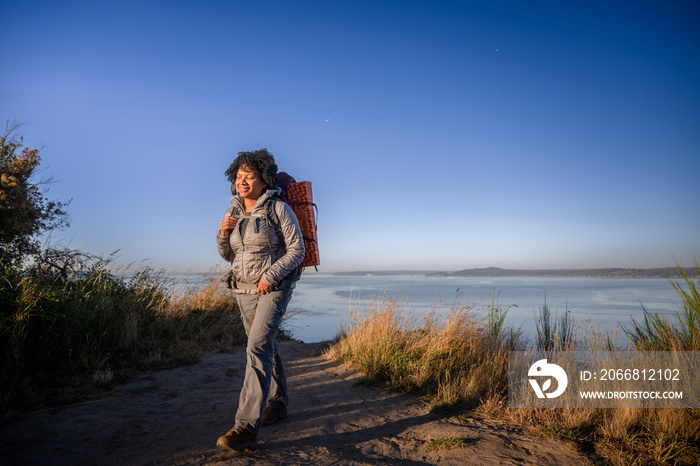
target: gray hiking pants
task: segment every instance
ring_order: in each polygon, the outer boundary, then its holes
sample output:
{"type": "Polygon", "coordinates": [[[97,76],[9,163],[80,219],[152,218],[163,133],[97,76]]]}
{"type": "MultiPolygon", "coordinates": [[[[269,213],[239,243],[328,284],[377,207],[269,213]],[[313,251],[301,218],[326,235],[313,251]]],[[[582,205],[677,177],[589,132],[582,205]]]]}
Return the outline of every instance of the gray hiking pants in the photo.
{"type": "Polygon", "coordinates": [[[263,413],[267,405],[277,410],[288,405],[288,394],[285,374],[282,362],[277,350],[277,335],[281,321],[292,295],[291,282],[284,280],[278,289],[264,295],[256,294],[236,294],[237,300],[248,339],[247,344],[247,361],[244,381],[235,418],[235,425],[244,427],[256,434],[260,427],[263,413]]]}

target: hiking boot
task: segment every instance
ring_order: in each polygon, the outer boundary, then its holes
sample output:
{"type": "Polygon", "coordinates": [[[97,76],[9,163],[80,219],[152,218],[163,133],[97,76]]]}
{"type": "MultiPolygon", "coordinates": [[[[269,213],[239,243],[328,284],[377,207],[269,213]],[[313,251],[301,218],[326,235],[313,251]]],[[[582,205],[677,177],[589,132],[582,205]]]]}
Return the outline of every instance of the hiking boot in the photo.
{"type": "Polygon", "coordinates": [[[287,418],[287,411],[286,407],[278,409],[267,407],[263,413],[262,422],[263,425],[270,425],[279,420],[287,418]]]}
{"type": "Polygon", "coordinates": [[[255,449],[257,445],[257,435],[251,432],[247,429],[241,426],[235,426],[228,432],[217,440],[217,447],[223,449],[239,451],[243,451],[246,449],[255,449]]]}

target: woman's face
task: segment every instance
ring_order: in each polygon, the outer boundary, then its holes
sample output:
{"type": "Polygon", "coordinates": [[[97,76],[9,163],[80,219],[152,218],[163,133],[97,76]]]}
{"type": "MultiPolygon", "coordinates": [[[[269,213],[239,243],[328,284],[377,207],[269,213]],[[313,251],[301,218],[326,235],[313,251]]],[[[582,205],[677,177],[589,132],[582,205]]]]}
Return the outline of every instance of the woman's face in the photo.
{"type": "Polygon", "coordinates": [[[235,185],[239,194],[243,199],[256,200],[260,197],[265,187],[265,186],[258,172],[245,165],[243,165],[238,171],[236,176],[235,185]]]}

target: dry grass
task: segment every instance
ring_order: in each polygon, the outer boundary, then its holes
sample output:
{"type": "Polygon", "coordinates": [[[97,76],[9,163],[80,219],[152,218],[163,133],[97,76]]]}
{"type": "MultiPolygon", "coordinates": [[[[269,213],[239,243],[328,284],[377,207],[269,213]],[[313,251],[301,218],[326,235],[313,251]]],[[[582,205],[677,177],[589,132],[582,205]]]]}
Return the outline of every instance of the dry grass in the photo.
{"type": "Polygon", "coordinates": [[[700,416],[697,410],[685,409],[639,409],[627,408],[605,409],[587,408],[561,409],[499,409],[480,409],[480,413],[499,417],[520,425],[526,426],[534,432],[563,440],[588,453],[594,453],[611,465],[648,464],[666,464],[695,465],[700,463],[700,416]]]}
{"type": "Polygon", "coordinates": [[[439,318],[433,311],[421,320],[404,312],[405,304],[388,298],[372,301],[366,312],[352,315],[348,327],[337,343],[329,351],[329,356],[356,366],[371,380],[384,380],[394,391],[424,393],[435,406],[452,406],[494,396],[504,396],[507,389],[507,352],[515,347],[517,338],[503,338],[504,333],[491,334],[486,323],[480,322],[470,307],[453,308],[445,318],[439,318]]]}

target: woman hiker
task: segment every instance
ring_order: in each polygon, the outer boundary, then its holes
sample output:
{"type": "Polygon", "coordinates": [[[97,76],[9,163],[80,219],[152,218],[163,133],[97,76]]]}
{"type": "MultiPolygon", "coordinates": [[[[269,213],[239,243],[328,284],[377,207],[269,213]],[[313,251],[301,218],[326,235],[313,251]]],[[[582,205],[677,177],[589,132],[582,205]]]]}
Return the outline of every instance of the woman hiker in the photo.
{"type": "Polygon", "coordinates": [[[304,258],[305,252],[302,234],[297,218],[289,205],[278,198],[277,177],[277,166],[273,157],[265,148],[250,152],[240,152],[226,172],[236,191],[217,234],[218,253],[231,264],[233,275],[233,287],[247,336],[247,361],[244,380],[233,428],[218,439],[217,446],[224,449],[241,451],[247,448],[255,448],[261,424],[268,425],[287,416],[288,395],[284,370],[277,348],[277,333],[291,296],[298,267],[304,258]],[[275,210],[278,225],[271,222],[269,207],[275,210]]]}

